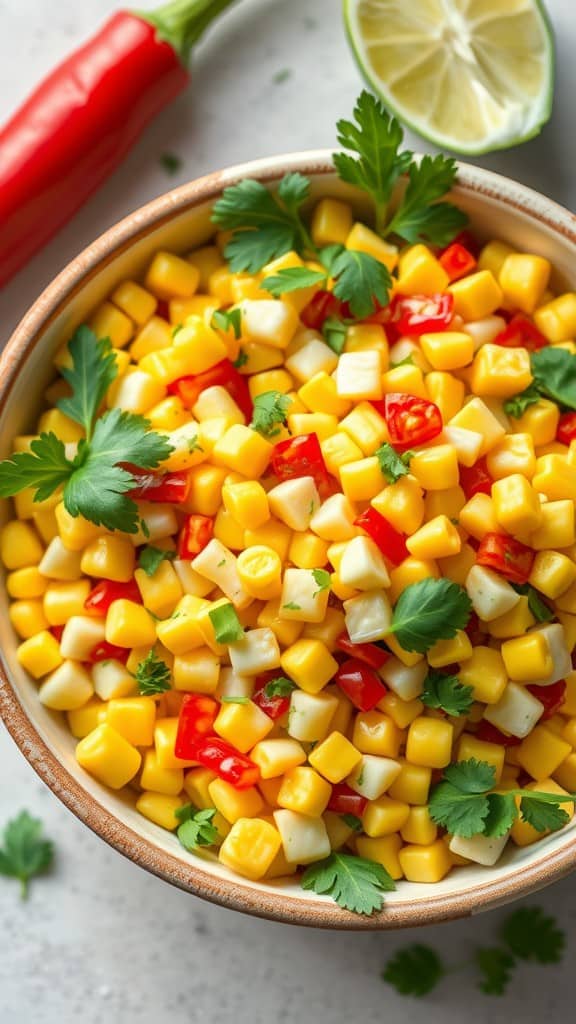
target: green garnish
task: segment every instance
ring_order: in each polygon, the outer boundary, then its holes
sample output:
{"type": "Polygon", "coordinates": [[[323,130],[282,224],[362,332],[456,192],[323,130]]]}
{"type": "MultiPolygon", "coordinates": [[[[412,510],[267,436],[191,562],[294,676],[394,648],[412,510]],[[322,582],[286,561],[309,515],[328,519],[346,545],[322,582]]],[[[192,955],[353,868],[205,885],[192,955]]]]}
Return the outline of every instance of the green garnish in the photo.
{"type": "Polygon", "coordinates": [[[324,340],[329,347],[339,356],[342,352],[346,342],[349,324],[333,316],[329,316],[324,321],[322,328],[322,332],[324,340]]]}
{"type": "Polygon", "coordinates": [[[514,396],[505,400],[503,404],[503,409],[507,416],[518,419],[522,416],[526,409],[540,401],[542,396],[533,383],[528,388],[514,396]]]}
{"type": "Polygon", "coordinates": [[[208,612],[215,634],[215,638],[218,643],[227,644],[242,640],[246,635],[235,610],[231,604],[225,604],[208,612]]]}
{"type": "Polygon", "coordinates": [[[556,616],[551,608],[544,602],[535,588],[528,584],[512,584],[514,590],[519,593],[528,597],[528,607],[535,619],[540,623],[552,621],[556,616]]]}
{"type": "Polygon", "coordinates": [[[221,697],[221,703],[238,704],[247,705],[251,703],[250,699],[246,696],[240,695],[227,695],[221,697]]]}
{"type": "Polygon", "coordinates": [[[369,916],[383,907],[383,892],[396,890],[395,883],[384,867],[380,864],[364,858],[339,852],[334,852],[324,860],[311,864],[304,872],[301,879],[302,888],[320,895],[329,895],[342,908],[355,913],[369,916]]]}
{"type": "Polygon", "coordinates": [[[0,848],[0,875],[20,880],[20,893],[23,900],[27,899],[29,880],[35,876],[46,871],[52,864],[54,856],[53,842],[42,837],[43,824],[40,820],[32,817],[25,809],[5,825],[2,836],[3,844],[0,848]]]}
{"type": "Polygon", "coordinates": [[[283,610],[284,609],[291,610],[301,610],[301,606],[298,604],[294,602],[290,601],[282,605],[283,610]]]}
{"type": "Polygon", "coordinates": [[[363,824],[361,818],[355,815],[347,813],[343,813],[345,814],[339,815],[344,823],[355,832],[359,833],[363,831],[363,824]]]}
{"type": "Polygon", "coordinates": [[[550,346],[531,353],[531,366],[534,379],[534,385],[543,396],[551,399],[561,406],[576,411],[576,356],[565,349],[550,346]]]}
{"type": "Polygon", "coordinates": [[[183,162],[179,156],[170,152],[166,152],[160,155],[160,163],[164,170],[169,174],[176,174],[181,169],[183,162]]]}
{"type": "Polygon", "coordinates": [[[435,988],[446,972],[443,963],[433,948],[418,943],[414,943],[398,951],[391,957],[382,973],[382,979],[395,988],[399,994],[419,997],[423,997],[435,988]]]}
{"type": "Polygon", "coordinates": [[[216,812],[215,808],[198,810],[191,804],[186,804],[176,810],[175,815],[178,820],[182,822],[177,830],[177,835],[180,842],[187,850],[193,852],[199,848],[213,845],[219,839],[219,833],[213,822],[216,812]]]}
{"type": "Polygon", "coordinates": [[[318,590],[312,595],[315,597],[322,592],[329,589],[331,585],[331,575],[325,569],[316,568],[311,570],[313,578],[318,588],[318,590]]]}
{"type": "Polygon", "coordinates": [[[150,546],[145,546],[140,552],[138,562],[138,567],[144,570],[147,576],[153,576],[159,567],[163,560],[171,561],[176,558],[176,552],[171,550],[166,550],[150,546]]]}
{"type": "Polygon", "coordinates": [[[276,298],[283,294],[310,287],[326,280],[326,273],[305,267],[280,268],[275,274],[265,278],[259,286],[268,291],[276,298]]]}
{"type": "Polygon", "coordinates": [[[255,397],[253,405],[253,417],[250,426],[266,438],[273,437],[280,433],[280,427],[286,423],[288,409],[292,402],[290,397],[277,391],[271,390],[260,394],[255,397]]]}
{"type": "Polygon", "coordinates": [[[456,676],[447,674],[431,669],[424,682],[424,689],[420,699],[427,707],[444,710],[450,716],[457,717],[467,714],[470,710],[474,702],[473,687],[463,685],[456,676]]]}
{"type": "Polygon", "coordinates": [[[141,696],[150,696],[168,691],[171,687],[171,676],[170,669],[162,659],[161,660],[152,648],[149,653],[138,665],[136,671],[136,679],[138,687],[138,691],[141,696]]]}
{"type": "Polygon", "coordinates": [[[404,650],[425,653],[437,640],[453,638],[459,630],[464,629],[468,622],[472,606],[466,591],[461,586],[444,578],[440,579],[428,578],[410,585],[402,592],[395,606],[390,632],[394,633],[404,650]]]}
{"type": "Polygon", "coordinates": [[[375,454],[378,459],[380,469],[384,477],[389,484],[392,484],[402,477],[409,474],[409,470],[410,462],[414,455],[414,451],[407,451],[403,453],[399,453],[388,443],[386,443],[376,450],[375,454]]]}
{"type": "Polygon", "coordinates": [[[228,310],[216,310],[213,314],[211,322],[211,326],[226,332],[232,328],[235,339],[239,339],[241,335],[241,325],[242,315],[240,307],[238,307],[228,310]]]}
{"type": "Polygon", "coordinates": [[[248,363],[249,358],[245,351],[241,348],[239,352],[238,357],[233,361],[232,365],[237,369],[239,369],[248,363]]]}
{"type": "Polygon", "coordinates": [[[286,677],[280,676],[265,684],[264,689],[264,693],[267,698],[280,697],[288,697],[296,688],[296,684],[291,680],[286,677]]]}

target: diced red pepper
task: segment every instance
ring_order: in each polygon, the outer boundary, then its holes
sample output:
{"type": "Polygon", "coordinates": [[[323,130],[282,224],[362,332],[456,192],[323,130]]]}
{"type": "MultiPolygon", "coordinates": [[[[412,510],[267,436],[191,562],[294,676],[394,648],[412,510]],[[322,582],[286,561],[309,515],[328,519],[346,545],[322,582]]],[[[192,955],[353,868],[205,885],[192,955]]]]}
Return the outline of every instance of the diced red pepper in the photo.
{"type": "Polygon", "coordinates": [[[477,738],[485,742],[493,743],[501,745],[505,747],[511,747],[519,745],[522,741],[520,738],[502,733],[499,729],[487,721],[483,719],[479,724],[476,734],[477,738]]]}
{"type": "Polygon", "coordinates": [[[493,339],[493,344],[508,348],[523,347],[530,351],[536,351],[548,345],[547,339],[527,317],[519,313],[512,317],[506,327],[493,339]]]}
{"type": "Polygon", "coordinates": [[[465,248],[477,259],[479,255],[481,248],[479,241],[473,236],[471,232],[467,230],[463,230],[454,238],[452,244],[459,244],[465,248]]]}
{"type": "Polygon", "coordinates": [[[376,670],[380,669],[390,657],[389,652],[373,643],[353,643],[346,630],[339,635],[336,641],[336,645],[338,649],[348,654],[372,668],[376,670]]]}
{"type": "Polygon", "coordinates": [[[355,519],[354,525],[359,526],[367,533],[376,544],[383,555],[396,565],[403,561],[409,554],[405,540],[405,536],[395,529],[390,522],[375,509],[371,505],[355,519]]]}
{"type": "Polygon", "coordinates": [[[439,262],[448,275],[451,282],[459,279],[467,274],[471,273],[476,268],[477,262],[475,256],[463,245],[458,242],[454,242],[443,251],[439,258],[439,262]]]}
{"type": "Polygon", "coordinates": [[[438,436],[443,428],[442,416],[439,408],[433,403],[427,400],[416,396],[400,393],[392,393],[385,396],[385,417],[391,444],[397,448],[404,449],[424,444],[438,436]]]}
{"type": "Polygon", "coordinates": [[[115,660],[126,663],[130,653],[129,648],[117,646],[106,641],[101,641],[92,649],[86,660],[92,664],[103,661],[110,660],[115,660]]]}
{"type": "Polygon", "coordinates": [[[105,616],[110,606],[114,601],[123,599],[142,604],[142,598],[136,581],[132,579],[126,583],[115,582],[104,579],[93,588],[84,603],[84,607],[89,613],[105,616]]]}
{"type": "Polygon", "coordinates": [[[219,777],[239,790],[247,789],[253,786],[260,780],[260,771],[257,765],[227,742],[219,737],[212,736],[199,739],[192,747],[190,757],[212,771],[219,777]]]}
{"type": "Polygon", "coordinates": [[[190,409],[195,405],[202,391],[213,386],[220,386],[226,389],[241,410],[247,422],[251,422],[253,411],[253,405],[246,379],[238,371],[229,360],[225,359],[201,374],[186,376],[179,378],[168,385],[168,392],[179,397],[185,406],[190,409]]]}
{"type": "Polygon", "coordinates": [[[213,518],[203,515],[194,513],[186,516],[179,538],[178,559],[189,560],[193,558],[203,550],[212,538],[214,526],[213,518]]]}
{"type": "Polygon", "coordinates": [[[480,493],[491,495],[491,489],[494,481],[488,470],[486,458],[482,457],[471,467],[460,466],[460,477],[459,482],[464,492],[468,501],[476,494],[480,493]]]}
{"type": "Polygon", "coordinates": [[[254,693],[252,700],[268,717],[275,721],[279,719],[289,711],[290,705],[290,696],[269,696],[266,692],[266,684],[278,676],[278,672],[272,672],[264,684],[259,685],[259,681],[257,678],[256,685],[258,688],[254,693]]]}
{"type": "Polygon", "coordinates": [[[418,337],[425,333],[434,332],[440,332],[448,329],[452,320],[454,305],[454,299],[451,293],[447,292],[427,296],[423,295],[405,296],[399,294],[394,297],[389,307],[389,321],[395,328],[399,336],[418,337]]]}
{"type": "Polygon", "coordinates": [[[556,437],[559,442],[567,445],[576,440],[576,412],[567,412],[560,417],[556,437]]]}
{"type": "Polygon", "coordinates": [[[340,665],[335,678],[336,682],[355,707],[362,711],[372,710],[386,694],[386,687],[378,675],[359,659],[351,658],[340,665]]]}
{"type": "Polygon", "coordinates": [[[199,740],[213,732],[213,727],[220,708],[219,703],[210,696],[194,694],[185,694],[181,704],[174,752],[176,757],[185,760],[196,760],[195,748],[199,740]]]}
{"type": "Polygon", "coordinates": [[[184,503],[187,499],[190,491],[191,478],[189,472],[179,472],[160,474],[140,472],[137,468],[130,467],[137,485],[128,492],[129,497],[135,500],[145,500],[150,502],[180,504],[184,503]]]}
{"type": "Polygon", "coordinates": [[[50,627],[50,631],[57,640],[59,644],[61,641],[64,629],[64,625],[54,625],[50,627]]]}
{"type": "Polygon", "coordinates": [[[350,814],[355,816],[361,818],[365,810],[368,803],[367,799],[354,791],[345,783],[338,783],[333,786],[327,809],[336,813],[343,814],[350,814]]]}
{"type": "Polygon", "coordinates": [[[320,442],[316,433],[310,433],[296,436],[292,438],[278,442],[273,449],[271,459],[271,467],[273,472],[280,481],[309,476],[313,477],[316,485],[320,489],[329,486],[329,477],[320,446],[320,442]]]}
{"type": "Polygon", "coordinates": [[[565,680],[561,680],[549,686],[528,685],[526,688],[532,695],[542,703],[545,709],[540,721],[544,721],[550,719],[560,708],[564,702],[566,693],[567,685],[565,680]]]}
{"type": "Polygon", "coordinates": [[[534,550],[508,535],[489,533],[483,537],[478,549],[476,559],[477,564],[492,569],[511,582],[522,584],[528,582],[535,556],[534,550]]]}
{"type": "Polygon", "coordinates": [[[338,299],[332,292],[325,290],[318,290],[300,313],[300,318],[303,324],[310,329],[320,331],[325,320],[329,317],[335,317],[339,319],[346,319],[350,317],[350,309],[348,304],[338,299]]]}
{"type": "MultiPolygon", "coordinates": [[[[480,625],[480,620],[477,614],[472,610],[467,625],[463,628],[469,638],[473,646],[479,646],[483,644],[486,634],[480,625]]],[[[458,674],[458,666],[456,666],[454,673],[452,671],[448,666],[443,669],[450,674],[458,674]]]]}

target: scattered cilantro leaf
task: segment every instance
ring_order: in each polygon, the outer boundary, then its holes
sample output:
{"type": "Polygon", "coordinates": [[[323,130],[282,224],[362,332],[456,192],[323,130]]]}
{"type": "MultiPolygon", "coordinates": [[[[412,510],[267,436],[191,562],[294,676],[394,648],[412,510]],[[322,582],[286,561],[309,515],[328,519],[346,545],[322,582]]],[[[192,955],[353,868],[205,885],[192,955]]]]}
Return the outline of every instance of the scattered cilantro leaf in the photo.
{"type": "Polygon", "coordinates": [[[283,294],[310,287],[326,280],[326,272],[314,270],[306,267],[291,267],[281,269],[261,282],[261,287],[272,294],[276,298],[283,294]]]}
{"type": "Polygon", "coordinates": [[[540,623],[552,621],[555,617],[555,613],[543,599],[535,588],[528,584],[512,584],[516,592],[528,597],[528,606],[535,619],[540,623]]]}
{"type": "Polygon", "coordinates": [[[74,334],[68,345],[68,350],[72,359],[72,368],[63,367],[60,372],[72,390],[72,395],[58,400],[56,404],[61,412],[83,427],[88,441],[91,437],[94,420],[108,388],[117,376],[118,370],[114,351],[108,338],[98,339],[95,333],[86,325],[81,325],[74,334]]]}
{"type": "Polygon", "coordinates": [[[248,363],[248,356],[244,349],[241,348],[239,352],[238,357],[233,361],[232,365],[237,369],[239,369],[248,363]]]}
{"type": "Polygon", "coordinates": [[[20,880],[21,899],[26,900],[28,893],[28,885],[31,878],[47,870],[53,862],[54,848],[51,841],[42,837],[42,823],[24,810],[6,824],[2,836],[3,844],[0,848],[0,875],[20,880]]]}
{"type": "Polygon", "coordinates": [[[197,434],[188,440],[187,445],[188,451],[191,452],[197,451],[204,452],[204,448],[200,445],[198,440],[198,436],[197,434]]]}
{"type": "Polygon", "coordinates": [[[0,497],[7,497],[15,495],[25,488],[31,487],[35,489],[34,501],[42,501],[51,496],[57,488],[66,483],[75,468],[73,462],[67,459],[63,442],[53,433],[42,433],[39,437],[31,442],[29,451],[14,453],[11,457],[0,462],[0,497]]]}
{"type": "Polygon", "coordinates": [[[313,597],[316,597],[320,593],[330,588],[331,584],[331,578],[330,573],[323,569],[317,568],[311,570],[315,582],[319,589],[314,593],[313,597]]]}
{"type": "Polygon", "coordinates": [[[376,450],[375,454],[378,460],[380,469],[384,477],[389,484],[394,483],[403,476],[409,474],[409,470],[410,462],[414,455],[414,451],[407,451],[403,453],[399,453],[388,443],[386,443],[376,450]]]}
{"type": "Polygon", "coordinates": [[[382,973],[382,978],[400,994],[421,997],[426,995],[434,989],[445,974],[446,970],[439,956],[431,947],[416,943],[398,951],[391,957],[382,973]]]}
{"type": "Polygon", "coordinates": [[[486,794],[494,786],[495,774],[494,767],[485,763],[470,759],[466,761],[452,763],[444,771],[442,781],[435,786],[431,794],[429,804],[430,816],[434,822],[446,828],[449,833],[467,838],[484,833],[484,823],[490,812],[490,804],[486,794]]]}
{"type": "Polygon", "coordinates": [[[147,576],[153,576],[164,559],[170,561],[176,557],[176,552],[171,550],[166,550],[150,546],[146,546],[140,551],[138,563],[138,567],[144,570],[147,576]]]}
{"type": "Polygon", "coordinates": [[[176,810],[175,815],[182,823],[177,830],[177,835],[180,842],[187,850],[193,852],[199,848],[212,845],[218,840],[219,834],[213,822],[216,812],[215,808],[197,810],[192,804],[187,804],[176,810]]]}
{"type": "Polygon", "coordinates": [[[477,950],[475,956],[476,962],[481,974],[481,979],[478,986],[482,992],[488,995],[503,995],[511,979],[511,974],[515,966],[514,957],[505,949],[497,947],[484,947],[477,950]]]}
{"type": "Polygon", "coordinates": [[[522,819],[531,825],[537,832],[556,831],[564,827],[569,821],[569,815],[556,803],[548,803],[540,800],[537,795],[529,794],[522,797],[520,804],[520,811],[522,819]]]}
{"type": "Polygon", "coordinates": [[[457,676],[444,673],[431,669],[424,682],[424,689],[420,699],[428,707],[444,710],[449,716],[458,717],[468,713],[474,701],[473,692],[473,687],[461,684],[457,676]]]}
{"type": "Polygon", "coordinates": [[[344,823],[355,832],[359,833],[363,831],[363,824],[361,818],[355,815],[347,813],[343,813],[345,814],[339,815],[344,823]]]}
{"type": "Polygon", "coordinates": [[[289,79],[292,75],[291,69],[287,68],[282,68],[277,71],[273,74],[272,79],[273,84],[282,84],[289,79]]]}
{"type": "Polygon", "coordinates": [[[332,316],[328,316],[324,321],[322,328],[322,334],[325,342],[337,355],[341,354],[345,346],[349,325],[344,321],[332,316]]]}
{"type": "Polygon", "coordinates": [[[451,638],[468,623],[472,606],[466,591],[459,585],[444,578],[438,579],[428,578],[409,585],[401,594],[394,609],[390,632],[395,633],[398,641],[405,651],[424,653],[438,640],[451,638]]]}
{"type": "Polygon", "coordinates": [[[343,252],[345,247],[339,243],[336,243],[325,246],[318,251],[317,256],[320,262],[325,268],[329,276],[332,276],[332,271],[334,262],[339,255],[343,252]]]}
{"type": "Polygon", "coordinates": [[[139,662],[136,671],[136,679],[138,687],[138,691],[141,696],[150,696],[168,691],[171,687],[171,678],[170,669],[162,659],[158,657],[153,648],[146,657],[139,662]]]}
{"type": "Polygon", "coordinates": [[[272,390],[261,393],[254,398],[253,407],[253,417],[250,426],[266,438],[274,437],[280,433],[280,426],[286,424],[287,413],[292,401],[290,397],[278,391],[272,390]]]}
{"type": "Polygon", "coordinates": [[[377,301],[382,308],[389,303],[389,294],[392,284],[391,276],[386,266],[370,254],[360,251],[344,249],[333,262],[332,273],[335,279],[333,292],[336,297],[349,304],[353,316],[362,319],[374,312],[377,301]]]}
{"type": "Polygon", "coordinates": [[[240,307],[227,310],[223,309],[214,311],[211,321],[211,327],[227,332],[230,329],[232,329],[236,340],[240,338],[241,334],[241,327],[242,315],[240,307]]]}
{"type": "Polygon", "coordinates": [[[221,703],[229,703],[247,705],[251,703],[250,699],[246,696],[242,695],[226,695],[221,697],[221,703]]]}
{"type": "Polygon", "coordinates": [[[175,338],[182,329],[183,329],[184,325],[183,323],[177,323],[172,329],[172,338],[175,338]]]}
{"type": "Polygon", "coordinates": [[[438,201],[450,190],[456,178],[457,166],[454,159],[439,154],[435,156],[425,155],[418,163],[412,162],[409,168],[409,180],[404,196],[385,230],[385,234],[395,234],[411,244],[424,240],[435,245],[446,246],[468,222],[467,215],[451,203],[438,201]]]}
{"type": "Polygon", "coordinates": [[[181,169],[183,162],[179,156],[170,152],[166,152],[160,155],[160,163],[164,170],[169,174],[176,174],[181,169]]]}
{"type": "Polygon", "coordinates": [[[471,758],[464,761],[453,762],[444,769],[444,778],[461,792],[471,794],[480,794],[488,792],[495,784],[495,767],[486,762],[471,758]]]}
{"type": "Polygon", "coordinates": [[[493,838],[503,837],[513,825],[518,816],[518,811],[514,796],[510,793],[489,793],[487,797],[489,808],[484,824],[483,834],[493,838]]]}
{"type": "Polygon", "coordinates": [[[282,604],[282,608],[289,610],[301,610],[301,606],[298,604],[292,601],[282,604]]]}
{"type": "Polygon", "coordinates": [[[380,864],[364,858],[339,852],[334,852],[324,860],[311,864],[304,872],[301,879],[302,888],[320,894],[331,896],[340,907],[357,914],[368,915],[380,910],[383,905],[383,892],[396,890],[395,883],[384,867],[380,864]]]}
{"type": "Polygon", "coordinates": [[[522,907],[515,911],[505,920],[501,932],[502,937],[514,955],[523,960],[537,961],[542,964],[558,963],[562,960],[565,944],[565,935],[555,920],[540,907],[522,907]]]}
{"type": "Polygon", "coordinates": [[[264,690],[264,694],[267,698],[280,697],[288,697],[296,688],[296,684],[287,677],[280,676],[265,683],[264,690]]]}
{"type": "Polygon", "coordinates": [[[209,615],[215,634],[215,638],[218,643],[228,644],[242,640],[246,635],[235,610],[232,604],[226,604],[209,611],[209,615]]]}
{"type": "Polygon", "coordinates": [[[503,404],[503,409],[507,416],[518,419],[522,416],[526,409],[540,401],[542,395],[532,382],[527,389],[505,400],[503,404]]]}
{"type": "Polygon", "coordinates": [[[541,394],[568,409],[576,410],[576,356],[567,350],[556,347],[549,346],[531,353],[531,367],[534,378],[533,384],[541,394]]]}
{"type": "Polygon", "coordinates": [[[390,368],[392,369],[396,368],[400,366],[409,365],[415,365],[415,364],[412,352],[403,359],[396,361],[390,361],[390,368]]]}

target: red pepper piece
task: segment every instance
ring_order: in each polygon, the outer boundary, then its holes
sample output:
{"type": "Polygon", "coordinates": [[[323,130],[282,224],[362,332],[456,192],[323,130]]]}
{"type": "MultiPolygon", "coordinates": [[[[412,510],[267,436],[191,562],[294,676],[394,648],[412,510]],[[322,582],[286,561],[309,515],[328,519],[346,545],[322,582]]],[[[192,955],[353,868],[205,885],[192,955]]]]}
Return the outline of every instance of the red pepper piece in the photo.
{"type": "Polygon", "coordinates": [[[343,631],[336,640],[336,645],[338,649],[348,654],[372,668],[376,670],[380,669],[390,657],[389,652],[373,643],[354,643],[351,641],[347,631],[343,631]]]}
{"type": "MultiPolygon", "coordinates": [[[[290,696],[269,696],[266,692],[266,686],[264,685],[255,691],[252,700],[268,717],[275,721],[279,719],[289,711],[290,705],[290,696]]],[[[271,679],[276,678],[279,673],[272,673],[271,679]]]]}
{"type": "Polygon", "coordinates": [[[425,333],[434,332],[440,332],[448,329],[452,320],[454,305],[454,299],[452,293],[436,293],[432,296],[418,295],[411,296],[395,295],[389,308],[389,321],[395,328],[399,336],[404,335],[414,337],[418,337],[425,333]]]}
{"type": "Polygon", "coordinates": [[[444,250],[439,258],[439,262],[448,275],[451,282],[455,281],[472,272],[477,267],[477,262],[473,254],[462,245],[458,243],[453,243],[444,250]]]}
{"type": "Polygon", "coordinates": [[[239,790],[247,789],[253,786],[259,781],[260,773],[259,767],[246,756],[238,751],[229,743],[217,736],[200,738],[193,747],[191,757],[204,767],[208,768],[221,778],[239,790]]]}
{"type": "Polygon", "coordinates": [[[182,504],[188,499],[191,481],[189,472],[179,472],[160,474],[140,472],[137,467],[129,467],[129,471],[133,473],[137,485],[128,492],[129,497],[135,500],[143,500],[160,503],[182,504]]]}
{"type": "Polygon", "coordinates": [[[115,660],[126,663],[130,653],[130,649],[112,644],[105,641],[100,641],[91,651],[87,659],[88,662],[93,663],[109,660],[115,660]]]}
{"type": "Polygon", "coordinates": [[[556,437],[559,442],[568,445],[570,445],[572,441],[576,440],[576,412],[567,412],[560,417],[556,437]]]}
{"type": "Polygon", "coordinates": [[[512,537],[495,533],[488,533],[482,540],[478,549],[476,559],[477,564],[492,569],[511,582],[522,584],[527,582],[531,572],[535,556],[535,552],[529,547],[512,537]]]}
{"type": "Polygon", "coordinates": [[[371,711],[386,694],[387,690],[380,678],[363,662],[355,658],[351,658],[343,663],[338,669],[335,679],[338,685],[355,707],[362,711],[371,711]]]}
{"type": "Polygon", "coordinates": [[[300,313],[300,318],[303,324],[310,329],[320,331],[325,320],[329,317],[335,317],[339,319],[346,319],[350,317],[350,309],[348,305],[337,298],[332,292],[325,290],[318,290],[300,313]]]}
{"type": "Polygon", "coordinates": [[[186,516],[180,535],[178,550],[178,558],[186,560],[192,559],[203,550],[212,538],[214,526],[213,518],[196,513],[186,516]]]}
{"type": "Polygon", "coordinates": [[[343,814],[350,814],[361,818],[368,803],[367,799],[354,791],[345,783],[338,783],[333,786],[327,809],[336,813],[343,814]]]}
{"type": "Polygon", "coordinates": [[[515,314],[504,329],[494,338],[493,343],[507,348],[522,347],[530,351],[536,351],[548,345],[548,341],[545,337],[527,317],[522,314],[515,314]]]}
{"type": "Polygon", "coordinates": [[[409,555],[405,540],[405,536],[395,529],[377,510],[370,506],[355,519],[354,525],[359,526],[367,533],[376,544],[384,556],[396,566],[409,555]]]}
{"type": "Polygon", "coordinates": [[[102,579],[91,591],[84,603],[84,608],[93,614],[105,616],[110,606],[114,601],[122,599],[129,600],[136,603],[142,603],[142,598],[135,579],[125,583],[120,583],[102,579]]]}
{"type": "Polygon", "coordinates": [[[61,641],[64,629],[64,625],[54,625],[50,627],[50,631],[57,640],[59,644],[61,641]]]}
{"type": "Polygon", "coordinates": [[[566,693],[567,685],[565,680],[561,680],[549,686],[528,685],[526,689],[543,704],[545,710],[540,720],[543,721],[550,719],[560,708],[564,702],[566,693]]]}
{"type": "Polygon", "coordinates": [[[176,757],[186,760],[196,760],[195,747],[200,739],[213,732],[213,726],[219,711],[220,704],[209,696],[194,694],[185,694],[181,704],[174,752],[176,757]]]}
{"type": "Polygon", "coordinates": [[[213,386],[220,386],[226,389],[241,410],[247,422],[251,421],[253,413],[253,405],[246,378],[242,376],[229,360],[226,358],[201,374],[179,378],[168,385],[168,392],[178,396],[187,408],[192,409],[196,403],[202,391],[213,386]]]}
{"type": "Polygon", "coordinates": [[[395,447],[403,449],[424,444],[438,436],[443,428],[442,416],[439,408],[433,403],[420,397],[399,393],[392,393],[385,396],[385,417],[391,444],[395,447]]]}
{"type": "Polygon", "coordinates": [[[460,484],[468,501],[476,494],[481,493],[491,495],[491,489],[494,481],[489,472],[487,466],[486,457],[482,457],[471,467],[460,466],[460,484]]]}
{"type": "Polygon", "coordinates": [[[463,230],[454,238],[452,244],[457,244],[462,246],[466,249],[477,259],[480,253],[481,247],[477,239],[468,230],[463,230]]]}
{"type": "Polygon", "coordinates": [[[493,743],[508,747],[513,747],[518,745],[523,741],[519,738],[514,736],[510,736],[503,733],[496,727],[487,721],[483,719],[479,724],[476,734],[477,738],[485,742],[493,743]]]}
{"type": "Polygon", "coordinates": [[[329,485],[329,477],[316,433],[299,435],[277,443],[273,449],[271,459],[271,469],[280,481],[309,476],[313,477],[317,487],[321,488],[329,485]]]}

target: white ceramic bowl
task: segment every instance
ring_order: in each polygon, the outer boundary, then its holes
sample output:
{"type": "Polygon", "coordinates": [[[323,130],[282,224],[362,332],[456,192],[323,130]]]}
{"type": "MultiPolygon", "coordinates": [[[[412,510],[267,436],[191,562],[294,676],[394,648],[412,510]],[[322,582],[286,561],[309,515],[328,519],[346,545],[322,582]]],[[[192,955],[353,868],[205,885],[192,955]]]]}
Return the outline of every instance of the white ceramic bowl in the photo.
{"type": "MultiPolygon", "coordinates": [[[[576,864],[576,830],[570,827],[522,850],[511,846],[495,868],[459,867],[438,885],[400,883],[380,914],[366,919],[340,910],[331,900],[303,892],[296,881],[281,885],[239,880],[216,861],[189,856],[174,836],[137,814],[128,796],[107,790],[83,771],[74,760],[74,741],[61,716],[46,709],[37,700],[36,687],[15,661],[16,641],[8,620],[6,590],[0,586],[0,643],[1,649],[0,708],[8,728],[24,755],[49,787],[90,828],[133,861],[187,891],[237,910],[296,924],[347,929],[380,929],[404,927],[460,917],[510,901],[566,875],[576,864]]],[[[43,391],[53,377],[52,354],[122,278],[141,276],[152,254],[160,248],[184,252],[205,241],[211,236],[210,207],[222,188],[247,176],[272,184],[288,171],[299,171],[311,177],[313,199],[323,195],[346,197],[362,212],[366,200],[336,179],[328,152],[322,151],[279,156],[228,169],[180,187],[126,217],[78,256],[47,288],[21,322],[4,351],[0,367],[0,458],[10,454],[13,435],[30,432],[41,406],[43,391]]],[[[546,256],[555,268],[555,285],[576,287],[576,218],[566,210],[525,187],[481,169],[461,164],[453,197],[468,214],[478,236],[502,238],[514,246],[546,256]]]]}

